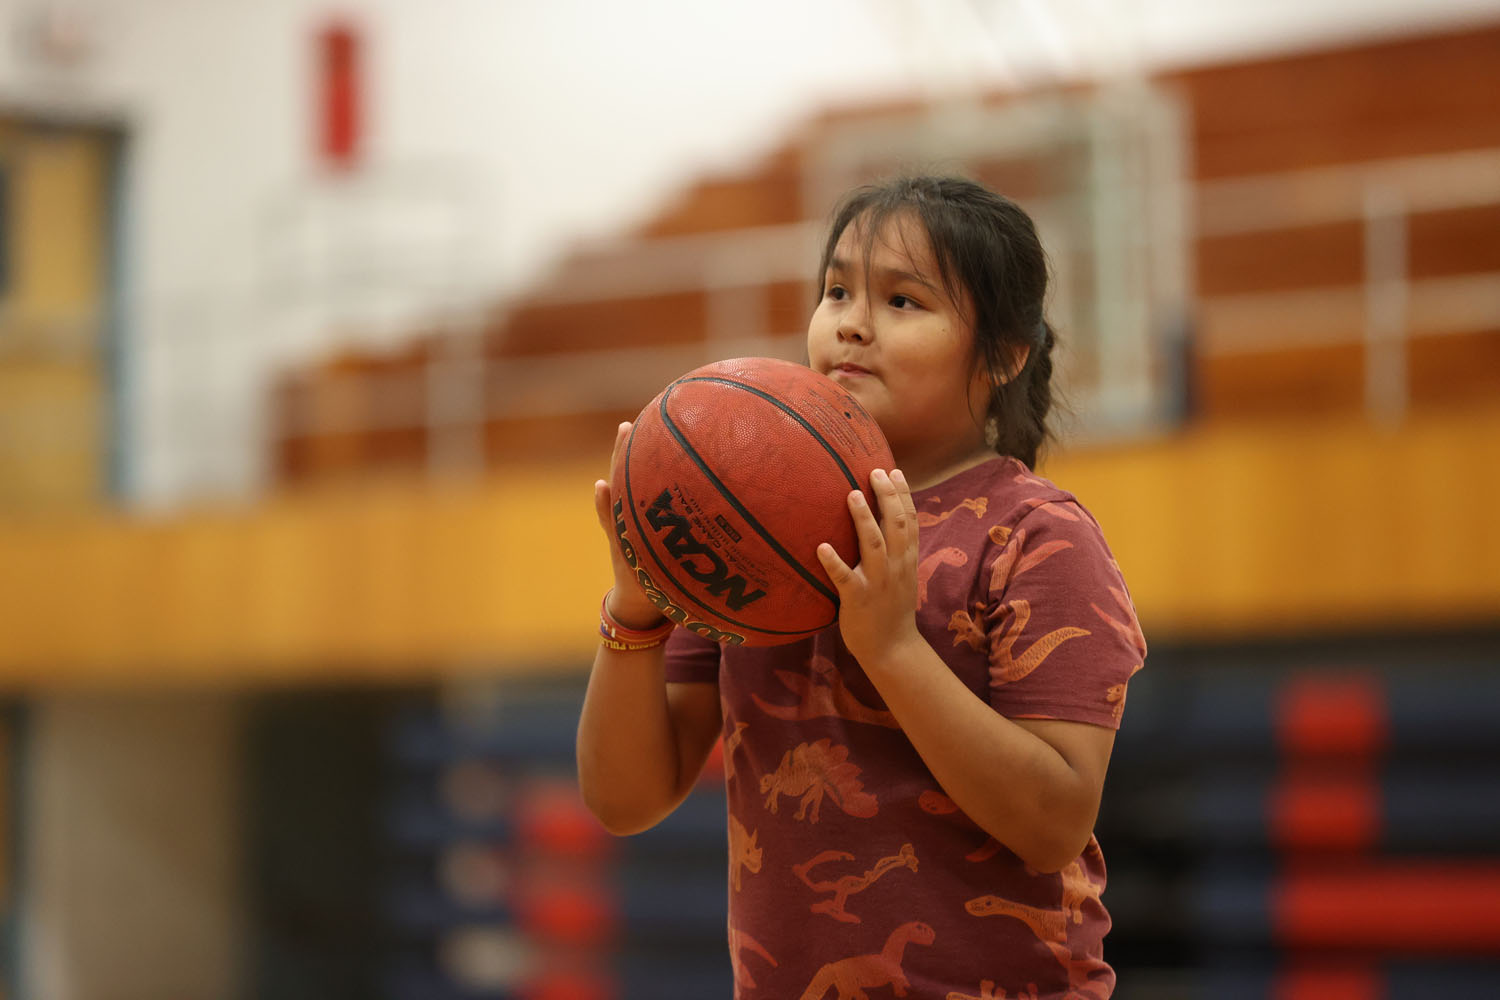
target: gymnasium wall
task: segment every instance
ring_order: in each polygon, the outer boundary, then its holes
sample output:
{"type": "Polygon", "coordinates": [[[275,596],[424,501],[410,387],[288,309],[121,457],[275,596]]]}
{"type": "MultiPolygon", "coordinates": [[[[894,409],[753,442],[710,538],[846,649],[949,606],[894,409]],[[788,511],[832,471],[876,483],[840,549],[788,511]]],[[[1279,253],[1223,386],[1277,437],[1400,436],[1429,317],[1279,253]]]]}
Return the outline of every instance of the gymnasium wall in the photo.
{"type": "MultiPolygon", "coordinates": [[[[744,173],[702,180],[637,229],[572,255],[524,296],[495,305],[484,323],[417,325],[399,351],[347,351],[322,363],[289,367],[269,390],[266,464],[283,489],[267,501],[163,518],[126,512],[10,521],[6,615],[15,637],[0,654],[13,683],[61,685],[111,672],[173,677],[429,676],[483,659],[519,665],[579,650],[603,563],[585,498],[614,427],[671,377],[710,358],[743,352],[799,357],[822,206],[805,204],[812,138],[837,122],[899,118],[916,106],[831,111],[744,173]],[[509,596],[519,580],[546,581],[537,608],[517,607],[509,596]],[[452,529],[462,507],[487,544],[466,544],[452,529]]],[[[1043,469],[1077,489],[1110,529],[1144,614],[1158,635],[1346,627],[1395,618],[1406,627],[1494,621],[1494,575],[1479,570],[1496,542],[1483,517],[1496,488],[1487,455],[1495,435],[1500,319],[1493,217],[1500,203],[1496,90],[1482,85],[1500,45],[1498,28],[1180,72],[1160,81],[1189,111],[1189,338],[1171,387],[1183,395],[1179,418],[1101,445],[1066,441],[1043,469]],[[1400,267],[1392,275],[1370,269],[1393,254],[1400,267]],[[1409,544],[1384,544],[1394,522],[1409,544]]]]}
{"type": "MultiPolygon", "coordinates": [[[[195,683],[216,686],[291,682],[424,680],[505,671],[576,673],[591,653],[596,596],[609,584],[589,484],[604,471],[602,458],[497,475],[467,486],[371,484],[290,494],[250,509],[224,509],[161,522],[125,516],[0,526],[0,538],[15,573],[0,580],[0,670],[13,688],[60,689],[99,684],[195,683]]],[[[1411,416],[1400,428],[1374,429],[1356,417],[1310,425],[1289,419],[1258,427],[1200,427],[1136,447],[1059,454],[1045,469],[1084,498],[1108,533],[1148,632],[1159,641],[1380,628],[1418,629],[1492,625],[1500,594],[1500,537],[1489,516],[1500,504],[1500,470],[1483,458],[1500,435],[1500,412],[1474,407],[1411,416]]]]}

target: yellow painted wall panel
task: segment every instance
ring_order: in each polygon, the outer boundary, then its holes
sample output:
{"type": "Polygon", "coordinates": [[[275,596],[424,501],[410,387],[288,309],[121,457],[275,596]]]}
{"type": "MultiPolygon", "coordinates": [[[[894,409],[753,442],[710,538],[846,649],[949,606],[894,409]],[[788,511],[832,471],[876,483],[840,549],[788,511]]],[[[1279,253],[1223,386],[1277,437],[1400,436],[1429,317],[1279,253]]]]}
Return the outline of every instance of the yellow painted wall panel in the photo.
{"type": "Polygon", "coordinates": [[[99,374],[88,364],[6,360],[0,364],[0,509],[17,510],[82,506],[96,502],[102,489],[101,470],[104,464],[102,440],[102,392],[99,374]]]}
{"type": "Polygon", "coordinates": [[[148,657],[163,662],[187,662],[210,664],[220,655],[223,638],[244,615],[247,604],[246,577],[234,570],[243,560],[243,531],[232,520],[210,514],[191,521],[142,526],[140,533],[146,535],[156,579],[156,599],[139,602],[140,628],[144,637],[157,637],[159,648],[148,647],[148,657]]]}
{"type": "MultiPolygon", "coordinates": [[[[252,683],[339,678],[410,678],[496,670],[581,668],[593,650],[597,603],[609,581],[605,547],[592,510],[590,485],[602,461],[558,468],[513,470],[473,485],[399,484],[271,499],[253,508],[199,512],[170,519],[107,515],[0,522],[0,683],[11,687],[175,682],[252,683]]],[[[1328,629],[1500,624],[1500,471],[1488,458],[1500,451],[1500,410],[1417,419],[1401,429],[1381,430],[1359,422],[1201,429],[1129,448],[1062,453],[1041,470],[1077,495],[1099,518],[1126,575],[1149,636],[1262,636],[1328,629]]]]}
{"type": "Polygon", "coordinates": [[[105,208],[106,141],[96,135],[57,133],[27,135],[12,154],[12,203],[15,207],[12,305],[30,316],[72,319],[80,315],[80,306],[94,311],[101,296],[105,208]]]}
{"type": "Polygon", "coordinates": [[[138,533],[121,531],[111,522],[91,520],[83,523],[64,543],[73,550],[69,561],[77,570],[66,575],[63,609],[70,603],[89,610],[85,618],[70,623],[71,642],[78,658],[100,665],[106,675],[128,666],[128,659],[115,657],[116,652],[130,649],[137,631],[135,613],[139,600],[132,584],[141,567],[148,566],[149,550],[138,533]]]}
{"type": "Polygon", "coordinates": [[[539,656],[557,635],[586,636],[589,650],[596,644],[597,604],[610,583],[606,537],[598,526],[592,503],[592,481],[603,470],[587,468],[570,475],[552,474],[534,483],[535,493],[523,490],[510,495],[510,504],[495,513],[505,541],[496,553],[514,553],[507,561],[512,570],[501,575],[505,583],[504,598],[497,609],[501,628],[539,656]]]}
{"type": "Polygon", "coordinates": [[[1048,463],[1043,472],[1076,492],[1103,524],[1147,625],[1167,633],[1258,634],[1342,626],[1399,627],[1432,624],[1500,622],[1500,537],[1492,512],[1500,508],[1500,474],[1489,457],[1500,453],[1500,411],[1487,410],[1421,418],[1399,429],[1382,430],[1356,420],[1196,430],[1166,441],[1118,451],[1066,453],[1048,463]]]}
{"type": "Polygon", "coordinates": [[[1399,497],[1388,498],[1394,513],[1382,539],[1394,563],[1390,579],[1401,601],[1420,600],[1434,614],[1476,615],[1493,614],[1500,603],[1500,471],[1495,459],[1500,455],[1500,421],[1472,442],[1428,428],[1404,441],[1398,457],[1411,472],[1410,487],[1399,497]]]}

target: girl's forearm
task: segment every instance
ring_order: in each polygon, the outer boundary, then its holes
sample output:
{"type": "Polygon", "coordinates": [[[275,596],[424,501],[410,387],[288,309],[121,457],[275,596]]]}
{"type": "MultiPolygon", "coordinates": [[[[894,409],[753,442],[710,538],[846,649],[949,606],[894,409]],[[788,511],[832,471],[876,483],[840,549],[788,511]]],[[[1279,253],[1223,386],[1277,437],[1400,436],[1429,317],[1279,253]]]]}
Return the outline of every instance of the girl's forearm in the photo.
{"type": "Polygon", "coordinates": [[[1058,871],[1082,852],[1088,841],[1097,815],[1101,774],[1073,766],[1058,748],[999,713],[969,690],[921,637],[863,664],[887,705],[947,795],[980,826],[1038,871],[1058,871]]]}
{"type": "Polygon", "coordinates": [[[676,685],[676,692],[665,683],[663,650],[655,649],[624,652],[599,647],[580,715],[576,749],[580,787],[586,804],[610,832],[622,835],[640,832],[660,822],[681,802],[693,785],[719,729],[717,689],[710,685],[676,685]]]}
{"type": "Polygon", "coordinates": [[[638,832],[655,824],[676,805],[676,794],[681,784],[679,763],[666,696],[662,650],[619,652],[601,646],[592,669],[580,716],[576,749],[580,787],[586,804],[611,832],[621,834],[638,832]]]}

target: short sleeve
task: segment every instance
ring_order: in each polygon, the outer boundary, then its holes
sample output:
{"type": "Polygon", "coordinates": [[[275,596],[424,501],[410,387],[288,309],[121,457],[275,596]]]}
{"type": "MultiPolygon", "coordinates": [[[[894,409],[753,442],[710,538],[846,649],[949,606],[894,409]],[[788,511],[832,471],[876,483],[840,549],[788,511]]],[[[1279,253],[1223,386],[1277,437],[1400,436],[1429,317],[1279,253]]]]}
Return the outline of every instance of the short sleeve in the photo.
{"type": "Polygon", "coordinates": [[[676,628],[668,639],[665,652],[666,658],[665,663],[666,681],[678,683],[717,683],[722,649],[720,645],[685,628],[676,628]]]}
{"type": "Polygon", "coordinates": [[[1144,663],[1146,644],[1124,581],[1095,519],[1072,499],[1041,503],[1015,525],[991,559],[984,578],[991,581],[985,626],[988,639],[989,689],[991,705],[1007,717],[1072,721],[1119,728],[1129,679],[1144,663]]]}

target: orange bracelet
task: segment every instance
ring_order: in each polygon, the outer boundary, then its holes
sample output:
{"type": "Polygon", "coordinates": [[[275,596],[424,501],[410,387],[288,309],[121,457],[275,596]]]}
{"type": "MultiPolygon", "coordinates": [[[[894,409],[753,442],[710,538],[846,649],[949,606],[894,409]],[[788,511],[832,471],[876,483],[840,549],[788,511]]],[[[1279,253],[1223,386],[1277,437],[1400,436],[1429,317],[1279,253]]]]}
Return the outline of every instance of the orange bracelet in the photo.
{"type": "Polygon", "coordinates": [[[612,590],[607,592],[601,604],[600,627],[601,644],[613,650],[630,652],[650,649],[662,645],[676,627],[676,622],[665,618],[661,624],[650,629],[634,629],[621,625],[609,613],[607,603],[612,590]]]}

